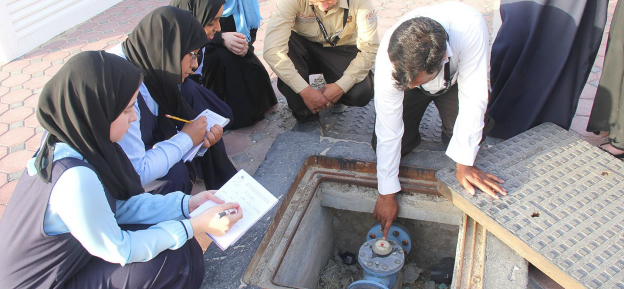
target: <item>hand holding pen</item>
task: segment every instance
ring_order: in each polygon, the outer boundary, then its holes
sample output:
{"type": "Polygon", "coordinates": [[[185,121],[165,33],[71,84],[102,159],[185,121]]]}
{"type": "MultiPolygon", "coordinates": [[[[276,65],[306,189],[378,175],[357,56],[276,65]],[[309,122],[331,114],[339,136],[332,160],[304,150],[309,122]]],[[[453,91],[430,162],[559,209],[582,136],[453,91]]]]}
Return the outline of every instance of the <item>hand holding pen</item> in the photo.
{"type": "Polygon", "coordinates": [[[203,140],[203,147],[208,148],[213,145],[217,143],[221,138],[223,133],[223,129],[220,125],[216,125],[207,130],[206,129],[207,124],[205,116],[202,116],[193,121],[189,121],[184,119],[173,116],[167,114],[166,117],[169,118],[186,123],[181,131],[186,133],[190,136],[193,141],[194,146],[198,144],[203,140]],[[198,133],[198,131],[201,131],[200,124],[203,125],[203,132],[201,136],[199,134],[191,135],[191,133],[198,133]],[[204,138],[199,139],[202,135],[204,138]]]}
{"type": "Polygon", "coordinates": [[[237,210],[235,209],[227,209],[223,211],[222,211],[217,214],[218,218],[221,218],[225,216],[237,213],[237,210]]]}
{"type": "Polygon", "coordinates": [[[194,234],[207,233],[216,236],[222,236],[238,221],[243,218],[243,211],[239,204],[234,202],[230,202],[217,205],[190,219],[194,234]]]}

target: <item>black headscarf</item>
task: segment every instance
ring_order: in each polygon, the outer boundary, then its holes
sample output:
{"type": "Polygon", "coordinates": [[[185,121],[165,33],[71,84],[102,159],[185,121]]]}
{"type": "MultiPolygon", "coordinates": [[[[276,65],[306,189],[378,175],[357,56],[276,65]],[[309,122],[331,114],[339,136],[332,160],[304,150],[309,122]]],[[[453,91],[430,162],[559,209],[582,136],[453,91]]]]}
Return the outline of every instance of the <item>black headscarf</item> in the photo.
{"type": "Polygon", "coordinates": [[[151,96],[159,106],[158,118],[159,128],[167,139],[177,133],[176,124],[164,115],[168,114],[191,120],[198,115],[181,96],[180,86],[182,78],[181,69],[181,62],[184,56],[196,49],[203,47],[209,42],[202,25],[189,12],[170,6],[165,6],[156,9],[141,20],[123,44],[123,50],[128,60],[138,66],[144,78],[144,82],[149,91],[151,96]]]}
{"type": "Polygon", "coordinates": [[[190,11],[195,18],[200,22],[202,26],[206,26],[210,21],[214,20],[215,17],[220,9],[224,4],[226,0],[172,0],[169,5],[185,10],[190,11]]]}
{"type": "Polygon", "coordinates": [[[140,85],[142,79],[139,70],[121,57],[100,51],[81,52],[71,58],[45,85],[40,97],[36,114],[39,122],[49,133],[41,146],[35,162],[39,177],[46,182],[50,181],[55,142],[66,143],[81,154],[95,169],[105,188],[117,199],[125,200],[144,191],[139,176],[124,152],[119,145],[110,141],[110,125],[125,109],[140,85]]]}

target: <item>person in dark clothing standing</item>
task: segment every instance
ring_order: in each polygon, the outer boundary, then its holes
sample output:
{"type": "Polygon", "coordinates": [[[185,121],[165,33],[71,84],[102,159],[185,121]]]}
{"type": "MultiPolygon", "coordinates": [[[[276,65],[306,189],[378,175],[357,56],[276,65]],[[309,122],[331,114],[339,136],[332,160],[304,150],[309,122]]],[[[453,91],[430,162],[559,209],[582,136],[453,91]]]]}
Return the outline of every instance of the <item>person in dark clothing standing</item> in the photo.
{"type": "Polygon", "coordinates": [[[599,147],[620,159],[624,158],[624,52],[624,10],[622,2],[618,2],[611,23],[603,70],[587,128],[588,132],[596,132],[605,131],[609,133],[609,141],[599,147]]]}
{"type": "Polygon", "coordinates": [[[233,116],[229,129],[235,129],[250,126],[263,119],[265,112],[278,103],[268,73],[264,66],[255,54],[253,45],[261,18],[257,0],[229,0],[224,4],[224,0],[172,0],[170,5],[189,11],[200,21],[211,41],[203,50],[203,60],[196,73],[202,75],[203,85],[213,91],[232,108],[233,116]]]}
{"type": "Polygon", "coordinates": [[[510,138],[544,122],[551,122],[564,128],[569,129],[577,107],[579,98],[587,79],[599,48],[606,20],[608,0],[584,0],[580,1],[558,0],[501,0],[501,9],[502,25],[492,47],[490,67],[491,94],[487,112],[497,123],[488,135],[500,138],[510,138]]]}
{"type": "Polygon", "coordinates": [[[0,223],[0,280],[2,288],[160,288],[195,289],[201,286],[204,273],[204,260],[201,248],[193,236],[205,232],[222,235],[235,223],[242,218],[242,211],[236,203],[224,203],[207,190],[192,197],[179,192],[162,195],[144,194],[139,176],[117,142],[121,139],[137,116],[133,106],[137,99],[142,78],[139,70],[120,57],[98,50],[76,54],[47,82],[41,93],[36,113],[38,121],[46,131],[43,143],[21,177],[0,223]],[[208,199],[220,204],[192,218],[188,215],[208,199]],[[220,218],[216,215],[220,210],[236,208],[239,212],[220,218]]]}

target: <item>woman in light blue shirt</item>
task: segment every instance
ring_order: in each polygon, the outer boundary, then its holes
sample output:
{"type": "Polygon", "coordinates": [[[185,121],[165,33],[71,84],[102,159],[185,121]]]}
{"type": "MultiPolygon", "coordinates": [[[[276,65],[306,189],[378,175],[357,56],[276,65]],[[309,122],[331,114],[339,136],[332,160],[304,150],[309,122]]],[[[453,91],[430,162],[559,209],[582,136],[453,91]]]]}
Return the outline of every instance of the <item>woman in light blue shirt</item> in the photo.
{"type": "Polygon", "coordinates": [[[206,132],[206,123],[203,117],[190,124],[187,124],[167,118],[167,114],[191,121],[205,109],[209,109],[227,118],[231,118],[231,109],[203,86],[185,80],[197,66],[197,53],[208,41],[202,26],[190,13],[170,6],[157,8],[140,21],[137,26],[124,42],[115,50],[109,51],[125,58],[139,68],[145,80],[139,91],[140,95],[135,106],[139,120],[132,124],[128,133],[120,143],[138,173],[144,185],[156,181],[156,186],[149,186],[153,193],[165,193],[179,190],[189,194],[192,187],[191,181],[196,177],[203,179],[207,189],[218,189],[237,172],[228,157],[221,136],[224,129],[217,125],[212,127],[206,132]],[[200,151],[191,164],[180,160],[193,146],[202,143],[207,150],[200,151]],[[188,131],[198,121],[203,123],[203,130],[198,133],[188,131]],[[185,63],[184,55],[192,55],[185,63]]]}
{"type": "Polygon", "coordinates": [[[31,159],[17,186],[0,223],[0,280],[5,288],[200,288],[204,274],[202,250],[192,235],[206,232],[222,235],[235,223],[242,218],[242,209],[235,203],[224,204],[207,190],[192,197],[177,191],[164,196],[144,193],[139,177],[117,142],[121,139],[137,116],[133,107],[136,101],[141,78],[139,70],[120,57],[100,51],[79,53],[68,61],[43,88],[37,110],[37,118],[47,133],[35,158],[31,159]],[[221,204],[189,219],[189,213],[207,200],[214,200],[221,204]],[[216,217],[217,212],[236,207],[238,213],[221,218],[216,217]]]}

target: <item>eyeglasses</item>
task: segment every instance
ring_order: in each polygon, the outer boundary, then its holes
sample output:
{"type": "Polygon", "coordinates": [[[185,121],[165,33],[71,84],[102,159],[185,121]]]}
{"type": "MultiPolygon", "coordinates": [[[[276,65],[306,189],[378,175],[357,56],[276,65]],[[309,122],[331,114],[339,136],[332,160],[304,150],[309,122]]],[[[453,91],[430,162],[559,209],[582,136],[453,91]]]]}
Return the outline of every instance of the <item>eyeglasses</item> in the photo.
{"type": "Polygon", "coordinates": [[[191,55],[191,59],[194,60],[192,59],[197,59],[198,55],[199,54],[195,52],[191,52],[187,54],[191,55]]]}

